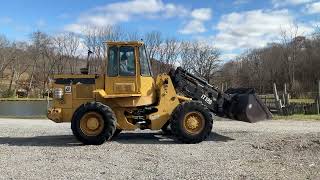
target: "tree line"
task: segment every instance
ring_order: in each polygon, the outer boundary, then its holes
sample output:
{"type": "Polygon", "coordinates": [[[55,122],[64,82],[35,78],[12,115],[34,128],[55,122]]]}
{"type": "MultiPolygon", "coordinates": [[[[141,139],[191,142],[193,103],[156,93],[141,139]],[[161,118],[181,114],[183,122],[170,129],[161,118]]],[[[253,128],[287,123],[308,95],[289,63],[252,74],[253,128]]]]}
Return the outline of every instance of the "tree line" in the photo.
{"type": "Polygon", "coordinates": [[[9,40],[4,36],[0,36],[0,97],[6,97],[15,96],[20,90],[29,97],[38,97],[46,92],[49,81],[53,74],[75,74],[80,73],[80,69],[86,65],[86,53],[88,49],[93,52],[89,60],[90,73],[102,73],[101,68],[106,57],[106,50],[105,41],[123,41],[144,40],[147,54],[151,60],[153,74],[166,73],[176,66],[180,66],[199,77],[221,88],[232,87],[254,87],[258,93],[272,93],[272,83],[282,85],[286,83],[291,94],[299,96],[305,92],[314,91],[315,83],[320,77],[320,30],[316,30],[310,37],[306,37],[298,35],[298,27],[289,32],[284,31],[281,35],[281,41],[277,43],[270,43],[265,48],[251,49],[230,61],[222,62],[221,57],[221,51],[215,47],[199,41],[186,41],[173,37],[164,36],[161,32],[155,31],[140,34],[136,32],[129,32],[120,27],[108,26],[109,27],[85,28],[82,35],[68,32],[52,35],[39,31],[33,32],[27,41],[18,42],[9,40]]]}
{"type": "Polygon", "coordinates": [[[267,47],[249,50],[236,58],[236,59],[228,62],[223,65],[221,69],[221,73],[222,81],[227,83],[231,86],[236,87],[253,87],[260,93],[272,93],[272,84],[276,83],[281,91],[286,83],[292,95],[297,97],[302,96],[308,96],[307,92],[316,91],[316,83],[320,78],[320,33],[319,29],[316,29],[313,34],[308,37],[302,36],[298,34],[298,27],[295,27],[289,32],[282,31],[281,36],[281,41],[278,43],[270,43],[267,47]]]}
{"type": "Polygon", "coordinates": [[[81,35],[69,32],[60,33],[55,35],[50,35],[44,32],[39,31],[33,32],[30,36],[29,40],[17,42],[8,40],[5,36],[0,36],[0,97],[10,97],[20,93],[28,97],[35,97],[44,96],[47,90],[50,79],[55,74],[76,74],[80,73],[80,68],[85,67],[86,63],[86,55],[87,50],[93,52],[89,59],[90,73],[101,73],[103,62],[106,58],[106,50],[105,41],[132,41],[143,40],[146,46],[147,54],[151,60],[152,67],[154,74],[165,73],[175,66],[181,65],[193,73],[209,81],[212,81],[212,77],[219,67],[220,57],[220,52],[217,48],[195,41],[184,41],[180,40],[175,37],[166,37],[157,31],[148,32],[142,35],[135,32],[128,32],[120,27],[107,26],[109,27],[85,28],[81,35]]]}

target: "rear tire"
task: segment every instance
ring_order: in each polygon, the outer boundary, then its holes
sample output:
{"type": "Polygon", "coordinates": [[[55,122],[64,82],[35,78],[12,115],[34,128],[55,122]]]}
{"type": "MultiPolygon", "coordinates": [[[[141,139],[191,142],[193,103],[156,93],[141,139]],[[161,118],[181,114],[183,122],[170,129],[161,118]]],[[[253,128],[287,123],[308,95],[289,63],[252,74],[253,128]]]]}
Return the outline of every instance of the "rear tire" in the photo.
{"type": "Polygon", "coordinates": [[[181,104],[176,108],[172,114],[171,125],[171,129],[172,133],[176,136],[179,141],[186,143],[198,143],[206,139],[210,134],[212,130],[213,122],[210,112],[204,105],[199,102],[195,101],[189,101],[181,104]]]}
{"type": "Polygon", "coordinates": [[[110,139],[113,135],[116,129],[116,118],[114,113],[111,108],[101,103],[97,102],[91,102],[80,106],[75,112],[72,119],[71,124],[71,128],[73,133],[76,138],[84,144],[89,145],[99,145],[104,143],[105,141],[110,139]]]}

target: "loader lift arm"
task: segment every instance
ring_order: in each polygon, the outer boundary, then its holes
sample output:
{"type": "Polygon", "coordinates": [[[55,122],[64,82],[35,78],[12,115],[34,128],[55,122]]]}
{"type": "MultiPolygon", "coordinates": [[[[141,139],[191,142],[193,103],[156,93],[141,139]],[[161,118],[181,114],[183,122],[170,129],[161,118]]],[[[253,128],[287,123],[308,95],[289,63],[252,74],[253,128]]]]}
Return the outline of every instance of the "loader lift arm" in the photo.
{"type": "Polygon", "coordinates": [[[171,70],[169,74],[171,78],[176,91],[194,100],[200,101],[212,112],[218,116],[222,117],[226,117],[237,120],[241,121],[250,122],[255,122],[267,119],[271,119],[272,116],[270,112],[260,99],[255,93],[254,89],[250,88],[245,88],[229,89],[225,92],[220,91],[219,89],[211,85],[204,80],[188,72],[180,67],[175,70],[171,70]]]}

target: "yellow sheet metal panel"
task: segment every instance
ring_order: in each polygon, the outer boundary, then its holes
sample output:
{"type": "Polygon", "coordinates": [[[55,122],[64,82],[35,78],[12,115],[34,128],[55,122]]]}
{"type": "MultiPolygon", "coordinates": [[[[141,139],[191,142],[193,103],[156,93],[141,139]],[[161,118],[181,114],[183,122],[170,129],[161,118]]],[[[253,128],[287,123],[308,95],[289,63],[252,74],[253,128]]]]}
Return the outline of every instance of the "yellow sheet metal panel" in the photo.
{"type": "Polygon", "coordinates": [[[159,99],[159,103],[157,107],[158,111],[149,115],[147,118],[151,120],[151,127],[149,127],[153,130],[158,130],[162,128],[165,123],[169,120],[172,113],[176,107],[180,104],[175,90],[170,77],[168,75],[162,74],[163,75],[158,75],[156,83],[159,90],[159,95],[158,93],[159,99]]]}
{"type": "Polygon", "coordinates": [[[154,78],[152,77],[150,77],[140,76],[141,82],[141,86],[140,90],[142,97],[145,96],[150,96],[155,97],[156,95],[155,88],[156,90],[154,78]]]}
{"type": "Polygon", "coordinates": [[[110,77],[106,76],[105,81],[105,90],[107,94],[123,94],[134,93],[138,93],[137,82],[136,84],[137,78],[136,76],[128,77],[119,77],[121,76],[115,77],[110,77]]]}
{"type": "Polygon", "coordinates": [[[75,97],[78,99],[93,99],[93,91],[95,87],[95,85],[80,84],[76,84],[78,85],[75,85],[75,97]]]}
{"type": "Polygon", "coordinates": [[[99,77],[95,79],[95,89],[104,89],[105,87],[105,75],[103,74],[104,75],[99,75],[99,77]]]}
{"type": "Polygon", "coordinates": [[[117,120],[117,128],[124,130],[134,130],[138,128],[137,126],[128,121],[128,120],[124,114],[124,110],[125,111],[129,109],[122,108],[118,108],[113,110],[115,112],[117,120]]]}
{"type": "MultiPolygon", "coordinates": [[[[138,77],[141,78],[141,84],[140,93],[115,93],[111,93],[109,88],[109,92],[107,90],[99,89],[98,89],[93,92],[97,95],[96,96],[108,99],[108,101],[112,103],[115,107],[133,107],[150,105],[155,103],[156,101],[156,88],[154,80],[152,77],[148,77],[140,76],[138,77]]],[[[112,85],[112,84],[116,84],[116,80],[120,80],[115,78],[111,78],[108,80],[112,79],[113,83],[111,83],[111,87],[108,83],[105,88],[112,87],[112,85]]],[[[122,81],[125,79],[121,79],[121,80],[122,81]]],[[[111,81],[107,81],[105,82],[109,82],[111,81]]]]}
{"type": "Polygon", "coordinates": [[[71,122],[73,114],[75,110],[76,109],[69,108],[65,108],[63,109],[62,110],[62,121],[65,122],[71,122]]]}
{"type": "Polygon", "coordinates": [[[109,46],[142,46],[144,43],[140,41],[131,41],[121,42],[107,41],[108,42],[104,42],[109,46]]]}
{"type": "Polygon", "coordinates": [[[134,93],[136,92],[136,88],[135,83],[114,83],[114,92],[117,93],[134,93]]]}
{"type": "Polygon", "coordinates": [[[188,98],[184,96],[178,95],[177,94],[177,98],[181,101],[191,101],[192,99],[193,98],[188,98]]]}

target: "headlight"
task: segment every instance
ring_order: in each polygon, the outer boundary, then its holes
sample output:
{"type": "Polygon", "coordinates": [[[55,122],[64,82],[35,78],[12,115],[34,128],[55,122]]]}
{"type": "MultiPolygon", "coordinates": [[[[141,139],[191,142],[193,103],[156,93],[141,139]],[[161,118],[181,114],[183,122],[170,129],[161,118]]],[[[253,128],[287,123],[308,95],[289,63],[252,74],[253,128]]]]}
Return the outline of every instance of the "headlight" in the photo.
{"type": "Polygon", "coordinates": [[[57,99],[63,99],[63,89],[59,88],[55,88],[57,89],[54,89],[54,98],[57,99]]]}

